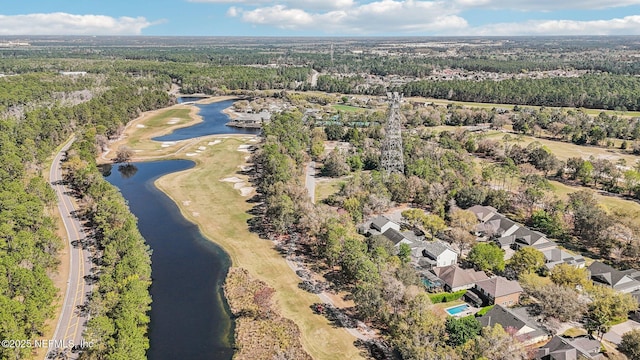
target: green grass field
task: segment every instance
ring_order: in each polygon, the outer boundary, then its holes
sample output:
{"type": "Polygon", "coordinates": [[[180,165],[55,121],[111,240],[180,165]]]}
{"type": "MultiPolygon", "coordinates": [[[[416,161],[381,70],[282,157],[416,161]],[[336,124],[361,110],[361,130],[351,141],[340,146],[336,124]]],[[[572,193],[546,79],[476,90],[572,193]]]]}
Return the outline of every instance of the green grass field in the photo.
{"type": "Polygon", "coordinates": [[[337,110],[347,112],[359,112],[368,111],[368,109],[346,105],[338,104],[334,104],[331,106],[337,110]]]}

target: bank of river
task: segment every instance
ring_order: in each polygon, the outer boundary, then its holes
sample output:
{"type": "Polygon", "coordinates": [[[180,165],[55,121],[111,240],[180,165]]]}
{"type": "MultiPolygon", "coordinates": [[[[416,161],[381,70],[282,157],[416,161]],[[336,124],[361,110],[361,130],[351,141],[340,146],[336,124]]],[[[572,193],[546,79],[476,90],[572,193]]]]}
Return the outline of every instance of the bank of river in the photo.
{"type": "MultiPolygon", "coordinates": [[[[177,359],[230,359],[233,354],[233,324],[228,306],[223,295],[222,286],[231,262],[228,255],[217,245],[204,237],[197,226],[183,217],[177,205],[154,185],[154,181],[164,175],[192,168],[195,163],[186,159],[133,163],[137,171],[120,172],[117,165],[112,167],[105,180],[118,187],[129,204],[131,210],[138,218],[138,226],[152,252],[152,285],[150,290],[153,302],[151,306],[149,331],[150,345],[147,357],[152,360],[177,359]]],[[[247,133],[223,125],[230,119],[220,111],[231,105],[232,100],[204,105],[198,105],[203,121],[195,126],[179,129],[165,137],[160,137],[160,141],[173,141],[214,134],[247,133]]]]}

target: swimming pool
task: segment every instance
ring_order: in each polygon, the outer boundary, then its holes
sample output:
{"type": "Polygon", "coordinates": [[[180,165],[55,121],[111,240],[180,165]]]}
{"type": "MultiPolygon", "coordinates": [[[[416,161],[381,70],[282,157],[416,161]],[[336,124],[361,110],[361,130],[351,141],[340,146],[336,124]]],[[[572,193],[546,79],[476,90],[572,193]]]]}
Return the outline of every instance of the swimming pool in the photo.
{"type": "Polygon", "coordinates": [[[467,304],[463,304],[457,306],[445,309],[445,310],[449,315],[454,316],[455,316],[465,311],[469,308],[469,305],[467,304]]]}

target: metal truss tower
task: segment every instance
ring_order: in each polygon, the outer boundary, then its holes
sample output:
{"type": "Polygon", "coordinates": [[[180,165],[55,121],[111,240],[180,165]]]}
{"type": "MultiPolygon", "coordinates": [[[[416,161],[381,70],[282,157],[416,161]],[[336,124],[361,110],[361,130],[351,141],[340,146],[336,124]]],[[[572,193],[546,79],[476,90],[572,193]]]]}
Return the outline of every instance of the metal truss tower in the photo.
{"type": "Polygon", "coordinates": [[[388,119],[385,125],[385,137],[382,142],[381,157],[381,167],[387,174],[396,173],[404,174],[404,168],[403,147],[401,133],[401,119],[400,104],[403,98],[401,94],[395,93],[386,93],[390,102],[389,109],[388,119]]]}

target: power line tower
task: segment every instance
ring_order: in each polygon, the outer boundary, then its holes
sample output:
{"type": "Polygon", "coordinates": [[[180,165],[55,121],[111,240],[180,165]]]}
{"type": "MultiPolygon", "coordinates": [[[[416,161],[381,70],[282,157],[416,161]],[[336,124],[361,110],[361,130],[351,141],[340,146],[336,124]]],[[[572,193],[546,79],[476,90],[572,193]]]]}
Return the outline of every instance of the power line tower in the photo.
{"type": "Polygon", "coordinates": [[[400,104],[403,98],[401,94],[395,93],[386,93],[390,102],[389,109],[388,119],[385,125],[385,137],[382,142],[381,157],[381,167],[387,174],[396,173],[404,174],[404,168],[403,147],[401,133],[401,119],[400,104]]]}

